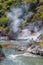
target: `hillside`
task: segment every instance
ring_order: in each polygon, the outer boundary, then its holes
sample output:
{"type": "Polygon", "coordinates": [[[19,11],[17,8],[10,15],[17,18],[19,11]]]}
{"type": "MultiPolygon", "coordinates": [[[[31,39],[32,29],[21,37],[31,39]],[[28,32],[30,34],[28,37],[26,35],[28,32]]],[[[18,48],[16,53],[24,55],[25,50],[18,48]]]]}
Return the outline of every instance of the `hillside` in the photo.
{"type": "Polygon", "coordinates": [[[29,11],[34,13],[29,17],[28,16],[30,15],[26,15],[26,17],[25,22],[20,25],[21,28],[28,25],[30,22],[36,22],[38,20],[43,20],[43,0],[0,0],[0,32],[4,31],[3,30],[8,34],[9,30],[10,30],[8,25],[10,25],[7,23],[11,23],[10,22],[6,15],[8,11],[9,13],[10,9],[14,7],[15,5],[15,7],[19,7],[22,3],[30,4],[29,11]]]}

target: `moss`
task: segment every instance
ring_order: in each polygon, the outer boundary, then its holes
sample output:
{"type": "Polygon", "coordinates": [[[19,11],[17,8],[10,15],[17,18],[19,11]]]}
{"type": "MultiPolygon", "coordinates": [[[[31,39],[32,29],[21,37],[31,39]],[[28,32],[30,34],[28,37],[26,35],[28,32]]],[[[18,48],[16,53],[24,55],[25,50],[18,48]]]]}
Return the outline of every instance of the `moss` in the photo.
{"type": "Polygon", "coordinates": [[[0,31],[4,30],[3,29],[2,25],[1,27],[0,25],[0,31]]]}
{"type": "Polygon", "coordinates": [[[9,27],[7,25],[6,27],[0,26],[0,31],[5,30],[7,32],[9,32],[9,27]]]}
{"type": "Polygon", "coordinates": [[[31,2],[35,3],[38,1],[36,0],[22,0],[23,2],[28,3],[33,3],[31,2]]]}
{"type": "Polygon", "coordinates": [[[41,5],[36,8],[37,12],[43,12],[43,5],[41,5]]]}
{"type": "Polygon", "coordinates": [[[0,49],[2,49],[2,46],[0,44],[0,49]]]}
{"type": "Polygon", "coordinates": [[[8,18],[3,16],[3,17],[0,18],[0,24],[3,23],[7,22],[8,18]]]}
{"type": "Polygon", "coordinates": [[[36,12],[36,14],[35,12],[31,21],[34,22],[36,22],[38,20],[43,20],[43,12],[36,12]]]}
{"type": "Polygon", "coordinates": [[[6,22],[8,20],[7,17],[4,17],[5,13],[11,8],[15,5],[16,5],[21,1],[19,0],[0,0],[0,23],[6,22]]]}
{"type": "Polygon", "coordinates": [[[43,47],[43,42],[40,42],[39,45],[41,47],[43,47]]]}
{"type": "Polygon", "coordinates": [[[40,12],[40,19],[42,19],[43,21],[43,12],[40,12]]]}
{"type": "Polygon", "coordinates": [[[4,28],[6,31],[7,33],[9,31],[9,27],[8,26],[4,28]]]}
{"type": "Polygon", "coordinates": [[[35,22],[40,19],[39,16],[40,18],[40,13],[34,13],[33,17],[31,21],[34,22],[35,22]]]}

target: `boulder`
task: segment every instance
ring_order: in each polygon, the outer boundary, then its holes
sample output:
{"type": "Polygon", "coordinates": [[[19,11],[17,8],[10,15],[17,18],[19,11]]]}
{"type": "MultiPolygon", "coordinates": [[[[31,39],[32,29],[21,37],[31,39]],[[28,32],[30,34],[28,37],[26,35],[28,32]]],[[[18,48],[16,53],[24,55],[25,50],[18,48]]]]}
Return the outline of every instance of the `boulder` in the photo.
{"type": "Polygon", "coordinates": [[[39,54],[42,56],[43,56],[43,49],[38,49],[39,54]]]}
{"type": "Polygon", "coordinates": [[[17,36],[17,34],[12,31],[9,31],[8,36],[10,40],[15,40],[17,36]]]}
{"type": "Polygon", "coordinates": [[[7,34],[6,30],[4,28],[1,32],[1,36],[6,36],[7,34]]]}
{"type": "Polygon", "coordinates": [[[2,46],[0,44],[0,61],[4,60],[5,56],[5,55],[2,50],[2,46]]]}

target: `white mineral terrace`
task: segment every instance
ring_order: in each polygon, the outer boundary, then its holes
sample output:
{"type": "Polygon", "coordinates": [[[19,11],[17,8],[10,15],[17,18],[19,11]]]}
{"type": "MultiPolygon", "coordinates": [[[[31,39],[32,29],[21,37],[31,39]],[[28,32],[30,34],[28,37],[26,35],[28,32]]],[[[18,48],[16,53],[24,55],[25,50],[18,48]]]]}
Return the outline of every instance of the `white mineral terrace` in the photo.
{"type": "Polygon", "coordinates": [[[25,40],[23,39],[32,40],[33,38],[34,41],[37,40],[40,35],[43,34],[43,30],[41,30],[32,34],[28,29],[23,29],[25,30],[21,30],[23,31],[19,34],[17,39],[20,39],[25,40]]]}

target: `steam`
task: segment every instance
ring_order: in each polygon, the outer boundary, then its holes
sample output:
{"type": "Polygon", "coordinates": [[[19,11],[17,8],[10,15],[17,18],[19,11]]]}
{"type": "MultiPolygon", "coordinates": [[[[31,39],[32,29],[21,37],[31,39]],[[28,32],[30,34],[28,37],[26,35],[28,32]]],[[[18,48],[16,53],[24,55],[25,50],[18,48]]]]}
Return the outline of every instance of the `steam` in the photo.
{"type": "Polygon", "coordinates": [[[19,27],[22,22],[24,22],[24,17],[28,11],[28,7],[27,4],[23,4],[21,5],[19,6],[21,7],[15,7],[10,10],[11,11],[7,13],[7,17],[11,20],[12,20],[12,22],[10,26],[10,30],[14,32],[14,33],[19,31],[19,27]]]}

